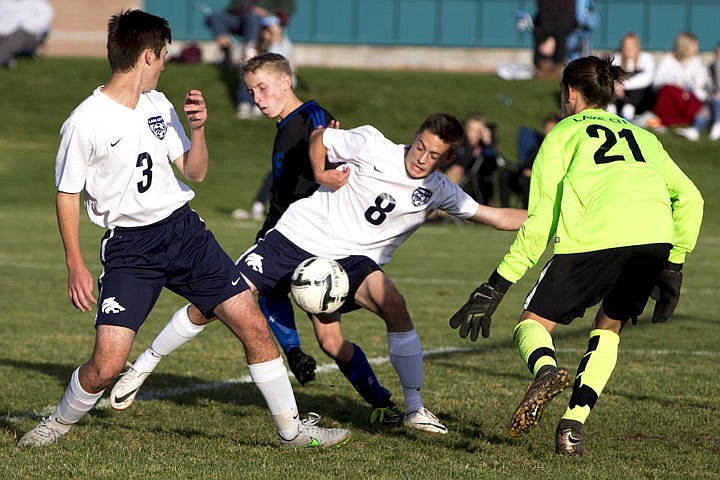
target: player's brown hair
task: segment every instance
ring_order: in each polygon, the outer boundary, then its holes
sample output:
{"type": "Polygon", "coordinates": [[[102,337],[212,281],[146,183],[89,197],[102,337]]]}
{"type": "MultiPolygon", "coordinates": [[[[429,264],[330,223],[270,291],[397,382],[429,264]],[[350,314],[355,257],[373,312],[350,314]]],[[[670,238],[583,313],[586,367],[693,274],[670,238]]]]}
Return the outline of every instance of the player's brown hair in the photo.
{"type": "Polygon", "coordinates": [[[421,125],[417,131],[417,133],[428,131],[436,136],[450,146],[450,151],[452,151],[460,145],[464,138],[464,128],[458,119],[452,115],[445,113],[436,113],[429,116],[421,125]]]}
{"type": "Polygon", "coordinates": [[[574,87],[583,97],[588,105],[605,108],[613,98],[614,92],[614,83],[625,79],[630,75],[622,67],[613,65],[612,58],[599,58],[595,56],[588,56],[579,58],[569,63],[562,72],[561,86],[567,93],[568,87],[574,87]]]}
{"type": "Polygon", "coordinates": [[[138,10],[127,10],[111,17],[108,23],[107,54],[110,65],[113,72],[126,72],[132,70],[143,51],[149,48],[159,57],[164,47],[172,40],[170,27],[166,19],[138,10]]]}

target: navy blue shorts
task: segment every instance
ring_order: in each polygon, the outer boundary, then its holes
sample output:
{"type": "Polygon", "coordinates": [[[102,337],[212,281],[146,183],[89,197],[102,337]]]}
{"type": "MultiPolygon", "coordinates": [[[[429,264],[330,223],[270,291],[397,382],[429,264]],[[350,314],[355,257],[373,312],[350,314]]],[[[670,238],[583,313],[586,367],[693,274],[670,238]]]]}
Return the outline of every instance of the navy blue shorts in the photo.
{"type": "MultiPolygon", "coordinates": [[[[260,294],[270,299],[286,296],[290,291],[290,280],[295,269],[300,263],[314,255],[298,247],[276,230],[270,230],[264,237],[260,239],[238,259],[236,268],[254,284],[260,294]]],[[[379,265],[368,257],[360,255],[353,255],[336,260],[345,270],[348,276],[350,287],[348,297],[341,309],[341,313],[347,312],[361,308],[354,301],[355,293],[368,274],[381,269],[379,265]]]]}
{"type": "Polygon", "coordinates": [[[584,253],[555,255],[545,266],[536,285],[525,300],[524,309],[560,324],[568,324],[575,318],[582,318],[586,309],[597,304],[601,301],[605,314],[612,319],[624,321],[637,317],[643,312],[650,294],[666,263],[671,246],[667,244],[650,244],[645,245],[622,247],[584,253]]]}
{"type": "Polygon", "coordinates": [[[167,219],[147,226],[127,228],[120,227],[107,231],[101,242],[101,257],[103,271],[99,279],[100,292],[95,323],[128,327],[137,332],[156,302],[164,286],[188,300],[207,316],[212,316],[212,310],[224,301],[249,288],[247,284],[239,275],[233,261],[223,250],[197,213],[186,205],[173,212],[167,219]]]}

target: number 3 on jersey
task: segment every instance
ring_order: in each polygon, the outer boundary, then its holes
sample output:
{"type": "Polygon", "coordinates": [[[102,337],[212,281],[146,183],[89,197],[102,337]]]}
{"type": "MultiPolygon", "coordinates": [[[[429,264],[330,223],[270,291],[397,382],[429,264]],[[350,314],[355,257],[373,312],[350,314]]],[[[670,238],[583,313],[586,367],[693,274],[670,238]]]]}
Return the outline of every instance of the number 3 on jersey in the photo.
{"type": "Polygon", "coordinates": [[[146,192],[150,188],[152,181],[152,169],[153,163],[149,153],[143,151],[138,157],[136,163],[136,167],[140,168],[144,167],[141,173],[145,176],[145,180],[137,183],[138,192],[142,193],[146,192]]]}
{"type": "Polygon", "coordinates": [[[365,212],[365,218],[370,223],[377,226],[384,222],[387,217],[387,213],[391,212],[396,207],[396,201],[389,193],[382,193],[375,198],[375,204],[369,207],[365,212]]]}
{"type": "MultiPolygon", "coordinates": [[[[618,142],[616,135],[612,130],[602,125],[592,124],[587,127],[586,131],[589,136],[593,138],[600,138],[600,131],[602,131],[605,137],[605,141],[595,153],[594,158],[596,164],[603,164],[618,161],[626,161],[624,155],[608,155],[608,153],[618,142]]],[[[646,162],[632,132],[630,129],[623,129],[618,132],[618,136],[626,141],[636,162],[646,162]]]]}

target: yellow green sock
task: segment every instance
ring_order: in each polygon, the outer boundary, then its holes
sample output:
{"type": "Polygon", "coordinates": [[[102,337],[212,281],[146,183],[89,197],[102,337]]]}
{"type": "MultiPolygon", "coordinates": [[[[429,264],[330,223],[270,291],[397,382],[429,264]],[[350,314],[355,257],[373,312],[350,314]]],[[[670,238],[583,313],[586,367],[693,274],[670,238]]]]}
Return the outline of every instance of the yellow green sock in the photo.
{"type": "Polygon", "coordinates": [[[514,341],[523,360],[526,364],[533,375],[537,375],[538,370],[542,367],[547,365],[552,366],[557,366],[553,341],[549,332],[539,323],[533,320],[526,319],[516,325],[514,332],[514,341]]]}
{"type": "Polygon", "coordinates": [[[614,332],[601,329],[591,330],[589,337],[588,348],[579,365],[570,401],[562,417],[564,419],[574,420],[584,423],[609,379],[616,365],[620,336],[614,332]]]}

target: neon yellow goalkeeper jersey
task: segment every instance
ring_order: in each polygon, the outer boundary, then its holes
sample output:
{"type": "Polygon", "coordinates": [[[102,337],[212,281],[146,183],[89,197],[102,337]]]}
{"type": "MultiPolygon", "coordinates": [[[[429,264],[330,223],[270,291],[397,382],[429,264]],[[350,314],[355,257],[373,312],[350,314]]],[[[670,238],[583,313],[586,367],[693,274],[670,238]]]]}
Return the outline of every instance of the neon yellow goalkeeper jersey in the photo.
{"type": "Polygon", "coordinates": [[[694,184],[677,166],[654,135],[617,116],[599,109],[590,109],[568,117],[555,126],[542,143],[532,170],[529,200],[528,218],[498,268],[498,273],[513,283],[520,279],[526,271],[538,262],[548,243],[553,242],[555,254],[581,253],[617,247],[669,242],[673,247],[668,260],[683,264],[686,254],[694,248],[702,219],[703,199],[694,184]]]}

